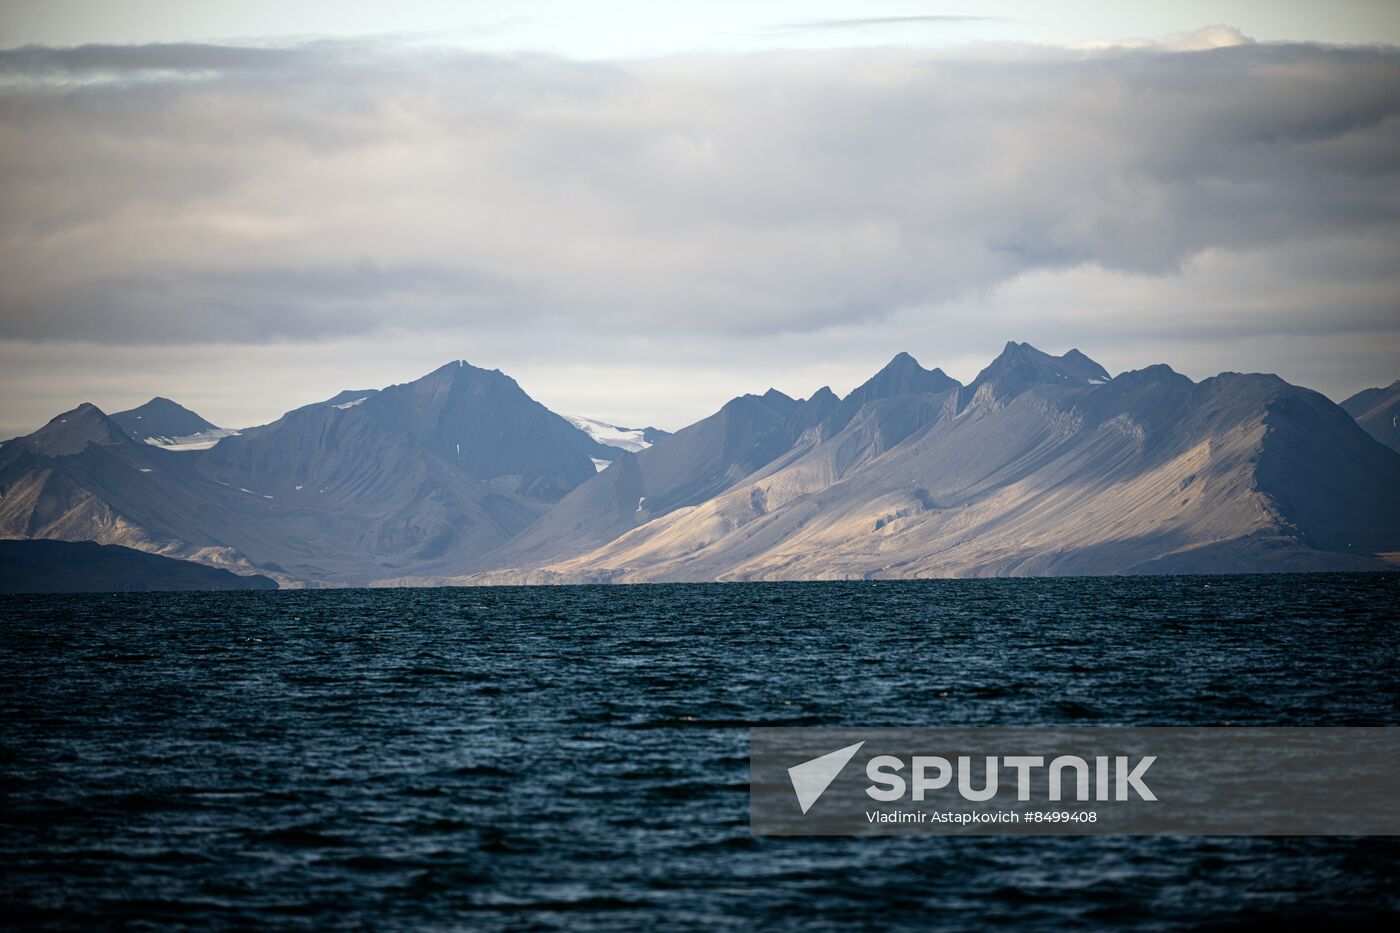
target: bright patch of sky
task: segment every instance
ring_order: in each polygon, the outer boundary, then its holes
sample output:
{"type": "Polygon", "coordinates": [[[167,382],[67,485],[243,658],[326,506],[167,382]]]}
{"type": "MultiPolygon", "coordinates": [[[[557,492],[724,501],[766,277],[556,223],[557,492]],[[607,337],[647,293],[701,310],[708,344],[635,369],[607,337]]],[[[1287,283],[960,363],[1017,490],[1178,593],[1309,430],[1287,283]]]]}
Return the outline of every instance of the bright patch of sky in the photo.
{"type": "Polygon", "coordinates": [[[390,3],[365,0],[244,0],[234,3],[199,0],[7,0],[0,10],[0,46],[248,40],[303,40],[316,37],[397,36],[407,41],[453,45],[487,51],[537,51],[582,58],[627,58],[695,51],[738,51],[896,45],[920,47],[972,42],[1021,42],[1066,45],[1105,40],[1159,40],[1216,23],[1226,23],[1261,41],[1292,40],[1363,44],[1400,42],[1400,2],[1343,0],[1321,3],[1298,0],[1247,0],[1108,3],[1086,0],[1051,3],[1020,0],[944,3],[910,0],[718,0],[678,2],[539,0],[470,3],[417,0],[390,3]]]}

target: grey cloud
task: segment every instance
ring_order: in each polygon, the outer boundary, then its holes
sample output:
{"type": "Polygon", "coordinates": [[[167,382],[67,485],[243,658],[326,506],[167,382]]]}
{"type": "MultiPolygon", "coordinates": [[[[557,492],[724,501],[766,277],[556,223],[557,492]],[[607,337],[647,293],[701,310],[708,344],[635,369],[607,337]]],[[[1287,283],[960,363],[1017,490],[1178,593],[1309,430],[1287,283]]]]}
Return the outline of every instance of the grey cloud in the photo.
{"type": "Polygon", "coordinates": [[[309,267],[260,266],[236,269],[179,271],[163,276],[118,276],[94,282],[82,302],[51,306],[43,317],[19,320],[33,329],[14,335],[34,340],[60,332],[89,332],[107,339],[130,340],[134,334],[157,332],[170,342],[257,342],[271,336],[309,340],[342,334],[372,332],[405,317],[421,327],[450,325],[465,313],[482,312],[509,302],[511,296],[501,283],[462,267],[384,266],[366,255],[340,264],[309,267]],[[84,308],[103,307],[105,312],[98,321],[87,320],[84,308]],[[174,301],[186,311],[182,316],[170,314],[174,301]],[[392,318],[386,319],[385,309],[392,309],[392,318]]]}
{"type": "Polygon", "coordinates": [[[117,79],[152,74],[204,77],[233,74],[266,76],[324,69],[339,62],[354,67],[383,53],[392,54],[399,47],[386,40],[325,40],[294,45],[274,46],[247,46],[186,42],[122,45],[93,44],[69,47],[26,46],[0,50],[0,76],[34,79],[103,76],[117,79]]]}
{"type": "Polygon", "coordinates": [[[919,25],[955,25],[975,23],[1004,22],[1005,18],[970,15],[905,15],[856,18],[845,18],[810,20],[776,24],[769,29],[778,32],[802,32],[859,29],[874,27],[919,25]]]}
{"type": "MultiPolygon", "coordinates": [[[[957,306],[1035,273],[1083,267],[1169,279],[1206,250],[1276,251],[1344,235],[1393,255],[1400,224],[1400,51],[1260,44],[1189,53],[1115,49],[1090,54],[1028,49],[935,57],[896,52],[805,52],[676,58],[621,64],[323,43],[287,49],[233,49],[209,46],[14,50],[0,53],[0,71],[17,78],[0,87],[0,337],[160,343],[369,336],[386,327],[516,328],[519,334],[617,333],[748,338],[887,324],[908,310],[957,306]],[[71,83],[66,73],[116,76],[71,83]],[[380,274],[354,272],[367,256],[380,274]],[[178,70],[196,79],[149,77],[178,70]]],[[[1386,279],[1355,310],[1360,321],[1397,296],[1386,279]]],[[[1209,326],[1256,327],[1268,319],[1239,313],[1209,326]]]]}
{"type": "Polygon", "coordinates": [[[306,48],[261,48],[191,43],[171,43],[140,46],[92,45],[63,48],[32,46],[0,50],[0,75],[36,78],[98,74],[123,75],[146,72],[163,72],[203,74],[237,72],[266,72],[276,70],[294,70],[307,63],[306,48]]]}

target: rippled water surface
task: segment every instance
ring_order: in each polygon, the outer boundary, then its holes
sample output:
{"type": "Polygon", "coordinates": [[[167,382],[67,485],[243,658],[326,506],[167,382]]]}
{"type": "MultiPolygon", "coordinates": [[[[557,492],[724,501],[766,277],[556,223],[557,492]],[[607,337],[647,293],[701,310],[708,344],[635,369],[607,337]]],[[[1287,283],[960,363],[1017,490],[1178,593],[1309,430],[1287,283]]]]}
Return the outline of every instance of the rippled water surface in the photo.
{"type": "Polygon", "coordinates": [[[214,593],[2,598],[0,605],[0,894],[5,922],[57,926],[125,925],[530,929],[985,928],[1234,926],[1288,916],[1339,922],[1400,909],[1400,844],[1384,839],[995,838],[757,839],[747,832],[747,730],[750,725],[1400,725],[1400,575],[1352,575],[214,593]]]}

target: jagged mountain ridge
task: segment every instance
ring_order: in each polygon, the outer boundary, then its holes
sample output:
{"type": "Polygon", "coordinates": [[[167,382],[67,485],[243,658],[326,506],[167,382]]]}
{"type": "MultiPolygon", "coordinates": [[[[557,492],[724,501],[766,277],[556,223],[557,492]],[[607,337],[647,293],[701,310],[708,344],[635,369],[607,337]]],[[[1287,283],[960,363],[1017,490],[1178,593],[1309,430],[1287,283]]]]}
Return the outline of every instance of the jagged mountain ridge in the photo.
{"type": "MultiPolygon", "coordinates": [[[[571,582],[1184,572],[1381,568],[1400,546],[1400,458],[1374,442],[1330,400],[1270,375],[1223,374],[1198,384],[1162,365],[1113,378],[1077,350],[1055,357],[1013,342],[968,386],[867,402],[848,420],[836,420],[714,497],[673,508],[598,546],[530,566],[465,578],[481,582],[571,582]]],[[[565,540],[568,532],[551,512],[505,548],[505,556],[531,538],[565,540]]],[[[587,501],[623,461],[560,503],[587,501]]]]}
{"type": "Polygon", "coordinates": [[[795,400],[776,390],[734,398],[713,415],[685,428],[642,451],[617,459],[614,464],[564,498],[557,506],[505,547],[496,560],[506,566],[535,566],[591,549],[675,510],[698,505],[780,460],[786,461],[846,424],[864,405],[883,398],[959,386],[939,370],[925,371],[911,356],[902,352],[870,379],[841,400],[826,386],[805,400],[795,400]]]}
{"type": "Polygon", "coordinates": [[[595,473],[591,455],[616,455],[528,397],[509,377],[454,362],[415,382],[296,408],[273,423],[223,438],[206,450],[171,451],[140,443],[94,406],[86,403],[29,436],[0,445],[0,537],[90,540],[273,574],[282,584],[361,584],[395,572],[454,572],[473,565],[547,509],[553,500],[595,473]]]}
{"type": "Polygon", "coordinates": [[[824,387],[805,400],[774,391],[734,398],[713,415],[634,452],[607,445],[535,402],[510,377],[455,361],[413,382],[377,390],[348,390],[195,452],[150,447],[90,404],[68,412],[31,435],[0,445],[0,537],[93,540],[273,576],[285,585],[787,579],[1382,568],[1400,555],[1400,455],[1378,443],[1331,401],[1269,375],[1228,373],[1196,383],[1162,365],[1113,377],[1077,349],[1057,357],[1013,341],[967,387],[903,353],[843,399],[824,387]]]}

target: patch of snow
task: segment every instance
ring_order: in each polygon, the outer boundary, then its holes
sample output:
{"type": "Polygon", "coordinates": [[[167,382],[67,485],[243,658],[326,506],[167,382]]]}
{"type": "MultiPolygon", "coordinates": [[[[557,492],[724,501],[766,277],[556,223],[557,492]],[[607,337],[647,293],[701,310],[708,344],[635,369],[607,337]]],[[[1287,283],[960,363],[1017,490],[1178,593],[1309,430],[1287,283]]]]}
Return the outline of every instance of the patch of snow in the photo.
{"type": "Polygon", "coordinates": [[[257,495],[257,494],[252,492],[252,491],[245,488],[239,487],[240,491],[250,494],[257,495]]]}
{"type": "Polygon", "coordinates": [[[368,396],[365,396],[346,403],[338,404],[334,406],[337,409],[343,410],[351,408],[361,404],[367,400],[368,396]]]}
{"type": "Polygon", "coordinates": [[[217,428],[212,430],[191,435],[173,437],[153,436],[143,439],[146,444],[166,450],[183,452],[205,450],[211,448],[225,437],[236,436],[240,434],[239,430],[217,428]]]}
{"type": "Polygon", "coordinates": [[[596,472],[600,472],[607,468],[612,462],[612,461],[600,459],[595,457],[594,458],[590,458],[594,464],[596,472]]]}
{"type": "Polygon", "coordinates": [[[639,498],[637,507],[635,511],[639,512],[643,511],[643,507],[646,500],[645,495],[639,498]]]}
{"type": "Polygon", "coordinates": [[[1105,380],[1095,378],[1091,378],[1087,381],[1092,385],[1100,385],[1105,384],[1105,380]]]}
{"type": "Polygon", "coordinates": [[[652,445],[645,440],[643,430],[624,428],[580,416],[570,415],[563,415],[572,425],[587,434],[599,443],[624,450],[634,452],[648,448],[652,445]]]}
{"type": "Polygon", "coordinates": [[[295,488],[296,491],[299,491],[303,489],[303,485],[296,485],[295,488]]]}
{"type": "Polygon", "coordinates": [[[150,468],[139,468],[139,472],[146,473],[151,473],[154,471],[150,468]]]}
{"type": "Polygon", "coordinates": [[[270,495],[264,495],[263,498],[271,500],[275,498],[274,497],[270,495]]]}

